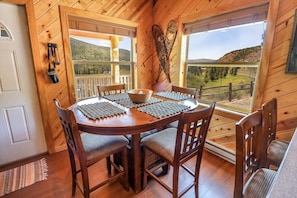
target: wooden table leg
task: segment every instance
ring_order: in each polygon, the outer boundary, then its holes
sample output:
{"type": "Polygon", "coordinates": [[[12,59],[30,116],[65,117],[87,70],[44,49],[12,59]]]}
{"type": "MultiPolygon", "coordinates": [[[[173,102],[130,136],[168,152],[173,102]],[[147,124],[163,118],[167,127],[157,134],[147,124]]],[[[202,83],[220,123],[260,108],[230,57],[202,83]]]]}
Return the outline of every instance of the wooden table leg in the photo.
{"type": "Polygon", "coordinates": [[[132,156],[131,154],[133,167],[132,169],[134,170],[133,174],[134,187],[134,191],[137,193],[141,191],[142,190],[142,186],[141,167],[141,155],[140,138],[140,134],[134,134],[133,136],[132,134],[131,148],[132,156]]]}

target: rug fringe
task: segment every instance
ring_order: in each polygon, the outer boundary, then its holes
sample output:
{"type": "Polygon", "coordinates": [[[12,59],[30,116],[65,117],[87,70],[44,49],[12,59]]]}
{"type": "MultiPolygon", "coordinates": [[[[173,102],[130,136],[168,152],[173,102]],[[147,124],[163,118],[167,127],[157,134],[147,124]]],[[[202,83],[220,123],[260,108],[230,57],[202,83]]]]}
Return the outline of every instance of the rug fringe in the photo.
{"type": "Polygon", "coordinates": [[[41,161],[44,171],[43,170],[44,179],[47,180],[48,173],[46,172],[48,172],[48,168],[47,163],[45,158],[42,158],[41,161]]]}

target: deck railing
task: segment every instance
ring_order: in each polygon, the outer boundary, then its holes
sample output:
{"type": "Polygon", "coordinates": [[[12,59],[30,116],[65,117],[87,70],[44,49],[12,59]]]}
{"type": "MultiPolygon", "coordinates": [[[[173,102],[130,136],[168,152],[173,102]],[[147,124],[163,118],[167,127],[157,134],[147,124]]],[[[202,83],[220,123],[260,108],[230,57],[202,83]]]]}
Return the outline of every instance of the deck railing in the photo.
{"type": "MultiPolygon", "coordinates": [[[[210,97],[208,98],[212,98],[211,100],[217,96],[221,95],[223,100],[227,97],[230,103],[234,98],[235,95],[236,97],[236,93],[242,91],[247,90],[249,96],[252,96],[255,82],[251,81],[250,83],[240,84],[229,83],[229,85],[227,86],[219,86],[205,87],[202,85],[200,85],[200,88],[198,94],[198,98],[200,99],[210,97]],[[210,90],[217,90],[215,91],[211,91],[210,93],[206,93],[210,90]]],[[[245,94],[239,94],[240,96],[245,95],[247,95],[247,93],[245,94]]]]}
{"type": "MultiPolygon", "coordinates": [[[[97,84],[98,85],[109,85],[113,84],[112,76],[107,74],[101,74],[99,75],[91,75],[75,76],[76,96],[76,100],[79,101],[84,99],[93,97],[98,96],[97,84]]],[[[119,79],[119,83],[123,83],[127,85],[127,89],[131,89],[132,88],[131,81],[131,76],[129,75],[120,75],[119,79]]]]}

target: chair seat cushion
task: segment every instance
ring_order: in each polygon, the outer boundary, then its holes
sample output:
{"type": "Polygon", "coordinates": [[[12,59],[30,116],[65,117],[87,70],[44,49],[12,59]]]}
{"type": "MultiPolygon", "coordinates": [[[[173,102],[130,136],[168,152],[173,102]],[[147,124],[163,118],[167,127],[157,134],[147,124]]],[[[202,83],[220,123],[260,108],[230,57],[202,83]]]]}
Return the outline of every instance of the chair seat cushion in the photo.
{"type": "Polygon", "coordinates": [[[273,140],[268,147],[267,152],[267,158],[270,163],[274,165],[279,166],[285,154],[288,147],[289,143],[281,140],[273,140]]]}
{"type": "Polygon", "coordinates": [[[163,130],[162,130],[157,133],[152,134],[143,138],[141,141],[142,145],[149,149],[153,151],[167,160],[167,161],[172,162],[173,162],[173,158],[174,156],[176,139],[177,129],[175,128],[167,128],[163,130]]]}
{"type": "Polygon", "coordinates": [[[276,171],[264,168],[260,168],[262,169],[258,169],[251,177],[246,184],[243,191],[243,194],[245,198],[267,197],[265,196],[268,194],[269,190],[272,185],[274,178],[277,172],[276,171]]]}
{"type": "Polygon", "coordinates": [[[128,140],[123,136],[111,136],[99,135],[87,133],[82,133],[81,136],[82,143],[85,151],[87,160],[88,160],[101,156],[102,156],[103,159],[106,155],[108,155],[115,150],[116,150],[128,145],[128,140]]]}

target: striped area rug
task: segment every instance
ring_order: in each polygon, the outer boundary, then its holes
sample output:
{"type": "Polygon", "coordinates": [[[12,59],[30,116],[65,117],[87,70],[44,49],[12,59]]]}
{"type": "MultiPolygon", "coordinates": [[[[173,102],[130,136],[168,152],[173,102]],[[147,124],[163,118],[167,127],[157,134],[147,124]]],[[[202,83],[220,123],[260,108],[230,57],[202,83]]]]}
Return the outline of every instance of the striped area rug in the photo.
{"type": "Polygon", "coordinates": [[[45,158],[41,159],[12,169],[6,171],[0,172],[0,196],[2,196],[11,192],[15,191],[33,184],[39,181],[46,180],[47,178],[47,166],[45,158]]]}

